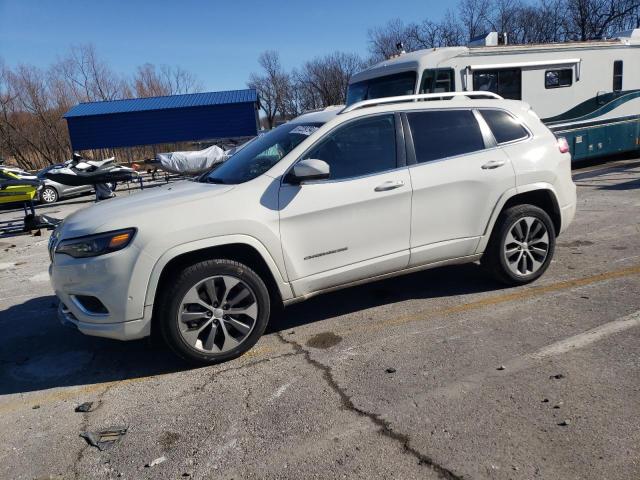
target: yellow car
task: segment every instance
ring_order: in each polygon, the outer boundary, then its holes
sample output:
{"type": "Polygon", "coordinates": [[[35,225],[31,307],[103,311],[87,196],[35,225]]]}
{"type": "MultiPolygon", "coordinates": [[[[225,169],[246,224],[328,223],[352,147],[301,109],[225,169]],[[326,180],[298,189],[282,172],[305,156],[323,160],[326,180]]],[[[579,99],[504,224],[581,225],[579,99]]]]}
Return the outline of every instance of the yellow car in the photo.
{"type": "Polygon", "coordinates": [[[34,199],[41,184],[39,180],[22,179],[18,176],[10,172],[6,171],[0,170],[0,204],[3,204],[15,202],[28,202],[34,199]]]}

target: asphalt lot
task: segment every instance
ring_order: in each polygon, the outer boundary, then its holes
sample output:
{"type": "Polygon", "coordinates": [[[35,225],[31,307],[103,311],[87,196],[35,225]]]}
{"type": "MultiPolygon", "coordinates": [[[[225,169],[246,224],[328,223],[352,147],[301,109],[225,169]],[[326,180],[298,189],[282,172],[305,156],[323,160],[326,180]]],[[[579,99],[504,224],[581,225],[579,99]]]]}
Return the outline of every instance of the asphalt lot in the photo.
{"type": "MultiPolygon", "coordinates": [[[[48,282],[47,232],[39,237],[20,235],[0,239],[0,478],[255,478],[640,479],[640,159],[626,159],[577,169],[578,211],[574,224],[558,240],[555,260],[546,274],[534,285],[507,289],[488,279],[477,265],[440,268],[330,294],[288,308],[252,351],[239,359],[219,366],[193,369],[181,364],[162,348],[143,341],[124,343],[88,337],[59,325],[55,315],[56,302],[48,282]],[[108,451],[92,447],[78,434],[117,425],[127,426],[127,433],[108,451]],[[74,408],[87,400],[95,403],[92,412],[76,413],[74,408]],[[152,466],[145,466],[162,457],[166,460],[152,466]]],[[[59,217],[91,204],[91,197],[79,197],[40,210],[59,217]]],[[[0,210],[0,222],[21,218],[21,210],[0,210]]]]}

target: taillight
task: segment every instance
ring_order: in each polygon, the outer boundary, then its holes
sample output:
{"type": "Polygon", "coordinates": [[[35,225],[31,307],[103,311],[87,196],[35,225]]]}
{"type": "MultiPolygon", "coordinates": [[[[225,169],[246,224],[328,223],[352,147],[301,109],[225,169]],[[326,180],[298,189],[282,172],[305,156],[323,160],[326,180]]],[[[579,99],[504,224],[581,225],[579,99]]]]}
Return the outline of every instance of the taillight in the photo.
{"type": "Polygon", "coordinates": [[[557,143],[560,153],[568,153],[570,149],[569,150],[569,145],[565,137],[560,137],[557,139],[557,143]]]}

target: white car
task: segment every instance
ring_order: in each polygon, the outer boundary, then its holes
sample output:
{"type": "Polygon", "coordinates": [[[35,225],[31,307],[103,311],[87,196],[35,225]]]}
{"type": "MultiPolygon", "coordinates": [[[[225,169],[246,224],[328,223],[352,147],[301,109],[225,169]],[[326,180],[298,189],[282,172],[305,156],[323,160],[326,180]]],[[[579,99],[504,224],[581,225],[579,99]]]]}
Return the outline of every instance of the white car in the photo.
{"type": "Polygon", "coordinates": [[[480,261],[498,280],[513,285],[527,284],[542,275],[552,259],[556,238],[572,222],[576,207],[576,189],[571,177],[571,159],[565,140],[556,138],[524,102],[503,100],[488,92],[447,93],[448,100],[433,100],[442,94],[379,99],[303,115],[256,139],[215,170],[195,181],[185,181],[92,206],[70,215],[50,238],[51,282],[60,301],[60,319],[87,334],[124,340],[137,339],[158,331],[179,356],[199,363],[214,363],[237,357],[253,346],[264,331],[275,306],[291,304],[334,289],[442,265],[480,261]]]}

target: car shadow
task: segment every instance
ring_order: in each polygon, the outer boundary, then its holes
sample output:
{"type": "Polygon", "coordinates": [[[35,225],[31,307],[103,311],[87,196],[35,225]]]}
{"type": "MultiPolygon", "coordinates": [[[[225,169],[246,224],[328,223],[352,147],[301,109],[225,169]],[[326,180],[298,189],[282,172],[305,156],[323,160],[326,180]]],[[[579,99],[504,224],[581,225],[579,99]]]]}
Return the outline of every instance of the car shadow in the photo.
{"type": "Polygon", "coordinates": [[[190,368],[163,347],[152,343],[149,339],[137,341],[125,342],[86,336],[71,328],[62,326],[56,317],[57,301],[56,296],[45,296],[31,299],[0,312],[0,328],[4,332],[0,339],[0,395],[41,390],[60,387],[100,383],[167,373],[190,368]]]}
{"type": "Polygon", "coordinates": [[[636,189],[640,188],[640,179],[636,178],[629,181],[623,182],[618,183],[610,185],[606,185],[599,187],[599,190],[629,190],[636,189]]]}
{"type": "MultiPolygon", "coordinates": [[[[57,300],[55,296],[44,296],[31,299],[0,312],[0,328],[4,332],[0,339],[0,395],[29,392],[55,388],[109,382],[171,373],[194,368],[173,355],[160,341],[144,340],[125,342],[86,336],[73,329],[61,325],[56,316],[57,300]]],[[[476,264],[471,264],[430,270],[329,293],[289,307],[277,316],[267,330],[267,334],[324,320],[362,310],[417,299],[432,299],[495,290],[503,287],[488,278],[476,264]]]]}
{"type": "Polygon", "coordinates": [[[460,295],[494,291],[506,287],[488,276],[479,265],[470,264],[442,267],[418,272],[332,292],[315,297],[304,302],[292,305],[285,309],[267,329],[267,334],[348,314],[366,309],[413,300],[426,300],[460,295]]]}

